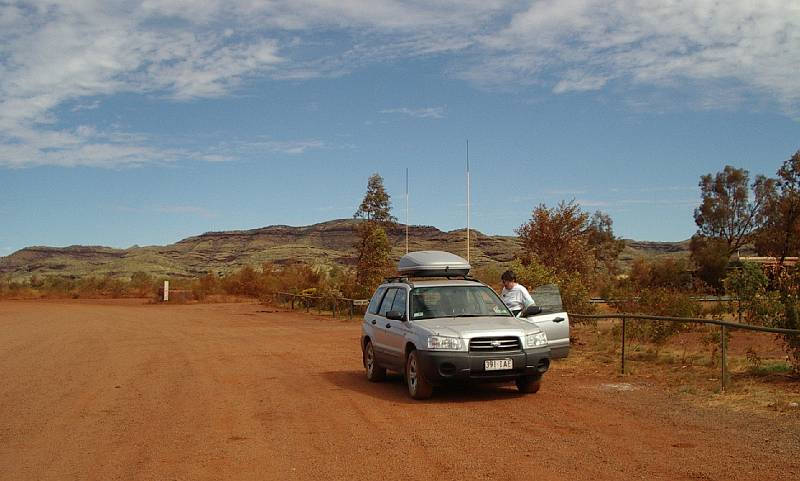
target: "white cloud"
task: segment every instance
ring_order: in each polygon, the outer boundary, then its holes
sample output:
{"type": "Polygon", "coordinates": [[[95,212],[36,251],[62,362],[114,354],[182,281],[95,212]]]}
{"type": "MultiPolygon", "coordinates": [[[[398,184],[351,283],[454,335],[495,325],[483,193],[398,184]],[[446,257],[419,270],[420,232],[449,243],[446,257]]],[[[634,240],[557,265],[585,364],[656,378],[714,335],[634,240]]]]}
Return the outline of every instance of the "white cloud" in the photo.
{"type": "Polygon", "coordinates": [[[754,2],[747,0],[673,0],[654,3],[646,0],[545,0],[530,4],[528,8],[515,14],[504,28],[486,33],[481,37],[482,53],[475,57],[476,62],[463,68],[461,76],[489,86],[496,85],[541,83],[550,86],[554,93],[602,89],[609,82],[616,81],[636,87],[649,86],[672,88],[695,82],[710,90],[722,90],[728,93],[700,97],[700,107],[718,107],[720,103],[741,101],[741,89],[775,100],[789,113],[800,111],[800,77],[796,73],[800,58],[800,3],[777,0],[754,2]]]}
{"type": "MultiPolygon", "coordinates": [[[[220,0],[147,0],[135,2],[106,2],[98,0],[56,0],[48,2],[0,4],[0,166],[61,165],[121,165],[186,158],[221,160],[218,153],[165,150],[120,131],[90,125],[81,133],[60,124],[58,108],[73,104],[72,111],[98,108],[109,97],[122,92],[153,96],[168,102],[227,96],[253,78],[299,81],[322,76],[341,76],[370,64],[420,56],[437,57],[446,63],[443,75],[454,74],[484,87],[521,89],[535,86],[559,94],[613,89],[635,108],[643,108],[681,88],[699,93],[685,96],[697,108],[733,107],[752,99],[774,103],[790,115],[800,115],[800,47],[800,3],[795,1],[705,0],[546,0],[523,3],[501,0],[447,0],[429,3],[416,0],[255,0],[231,3],[220,0]]],[[[443,118],[443,107],[414,108],[402,107],[382,112],[425,118],[443,118]]],[[[316,145],[275,146],[276,152],[301,153],[316,145]]]]}
{"type": "MultiPolygon", "coordinates": [[[[19,167],[48,164],[110,166],[170,160],[177,158],[207,158],[221,161],[218,154],[164,150],[131,139],[110,141],[102,138],[108,131],[85,135],[60,127],[56,110],[67,102],[76,102],[73,111],[97,108],[106,97],[123,92],[148,94],[180,101],[229,95],[244,81],[258,77],[295,80],[342,75],[367,62],[411,55],[430,55],[469,45],[457,31],[473,32],[487,14],[500,10],[505,2],[453,1],[438,3],[375,0],[367,9],[361,1],[282,0],[233,3],[220,1],[158,0],[117,3],[88,0],[57,1],[0,6],[0,166],[19,167]],[[319,32],[344,32],[345,43],[311,56],[305,54],[287,58],[319,32]],[[381,41],[388,35],[395,41],[381,41]]],[[[266,145],[270,151],[297,154],[319,145],[312,143],[266,145]]]]}
{"type": "Polygon", "coordinates": [[[258,148],[260,147],[269,152],[293,155],[304,154],[307,150],[323,148],[325,146],[324,142],[317,140],[305,140],[303,141],[270,141],[259,144],[257,143],[251,144],[250,148],[258,148]]]}
{"type": "Polygon", "coordinates": [[[225,142],[214,148],[214,150],[236,156],[252,156],[266,153],[290,155],[299,155],[311,150],[328,148],[327,144],[321,140],[317,139],[289,140],[259,139],[254,140],[225,142]]]}
{"type": "Polygon", "coordinates": [[[73,112],[77,112],[87,110],[92,110],[97,109],[100,105],[100,100],[95,100],[91,102],[78,104],[74,106],[71,110],[73,112]]]}
{"type": "MultiPolygon", "coordinates": [[[[269,71],[281,63],[276,40],[268,38],[237,40],[198,25],[185,28],[159,27],[157,22],[169,20],[153,18],[145,13],[146,8],[112,7],[103,2],[79,2],[71,1],[34,8],[2,9],[0,24],[10,17],[25,18],[15,27],[0,34],[0,166],[17,167],[48,164],[69,166],[75,165],[112,166],[160,161],[191,157],[191,153],[164,150],[137,142],[132,135],[125,142],[115,133],[93,131],[90,125],[75,131],[59,128],[53,111],[66,102],[91,97],[106,96],[121,92],[154,93],[182,100],[226,95],[245,78],[269,71]]],[[[78,105],[75,110],[97,107],[100,100],[95,98],[92,103],[78,105]]]]}
{"type": "Polygon", "coordinates": [[[403,107],[399,108],[385,109],[380,111],[380,113],[387,114],[399,114],[417,118],[429,118],[440,119],[445,116],[445,111],[444,107],[434,107],[416,108],[403,107]]]}
{"type": "Polygon", "coordinates": [[[553,93],[561,93],[573,91],[587,91],[598,90],[605,86],[609,79],[607,76],[595,76],[579,70],[566,72],[564,76],[553,88],[553,93]]]}

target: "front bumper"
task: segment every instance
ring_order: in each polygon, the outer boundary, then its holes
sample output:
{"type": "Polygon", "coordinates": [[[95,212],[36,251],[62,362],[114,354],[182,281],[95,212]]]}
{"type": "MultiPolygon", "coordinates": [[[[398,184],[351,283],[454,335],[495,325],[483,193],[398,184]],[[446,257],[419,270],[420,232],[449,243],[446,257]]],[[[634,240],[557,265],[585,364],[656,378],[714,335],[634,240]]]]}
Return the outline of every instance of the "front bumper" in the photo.
{"type": "Polygon", "coordinates": [[[548,370],[550,363],[550,351],[548,347],[542,347],[520,351],[481,353],[467,352],[417,351],[419,368],[428,380],[433,383],[440,383],[448,380],[483,381],[487,382],[511,380],[524,375],[534,375],[539,376],[548,370]],[[513,368],[499,371],[485,371],[485,360],[512,359],[513,368]]]}

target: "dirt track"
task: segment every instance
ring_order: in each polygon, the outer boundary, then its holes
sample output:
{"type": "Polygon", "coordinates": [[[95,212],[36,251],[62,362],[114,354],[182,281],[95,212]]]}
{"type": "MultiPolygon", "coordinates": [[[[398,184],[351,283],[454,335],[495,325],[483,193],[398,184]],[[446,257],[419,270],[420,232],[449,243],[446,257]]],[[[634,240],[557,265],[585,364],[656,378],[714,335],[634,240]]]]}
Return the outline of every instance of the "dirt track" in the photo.
{"type": "Polygon", "coordinates": [[[800,479],[800,422],[783,418],[764,418],[682,405],[655,386],[635,385],[633,390],[615,389],[614,379],[600,379],[556,363],[537,395],[522,396],[509,386],[444,390],[427,403],[408,400],[399,378],[375,385],[364,380],[358,345],[359,324],[290,313],[271,313],[257,305],[156,306],[130,302],[89,303],[0,302],[0,480],[233,480],[380,479],[758,480],[800,479]]]}

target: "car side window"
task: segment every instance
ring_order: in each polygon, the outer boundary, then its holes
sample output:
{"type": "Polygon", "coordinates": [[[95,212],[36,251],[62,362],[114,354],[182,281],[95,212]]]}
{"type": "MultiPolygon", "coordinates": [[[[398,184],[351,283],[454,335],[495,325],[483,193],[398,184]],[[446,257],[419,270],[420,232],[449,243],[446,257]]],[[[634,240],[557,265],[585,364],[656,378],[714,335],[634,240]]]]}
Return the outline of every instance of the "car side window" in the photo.
{"type": "Polygon", "coordinates": [[[369,304],[367,311],[371,314],[377,314],[382,299],[386,291],[386,287],[379,287],[373,296],[369,304]]]}
{"type": "Polygon", "coordinates": [[[406,314],[406,303],[407,295],[405,289],[397,289],[397,293],[394,299],[391,310],[400,312],[404,319],[406,314]]]}
{"type": "Polygon", "coordinates": [[[384,297],[383,301],[379,310],[378,315],[385,317],[387,312],[390,310],[392,305],[394,301],[395,296],[398,290],[397,288],[390,288],[384,297]]]}

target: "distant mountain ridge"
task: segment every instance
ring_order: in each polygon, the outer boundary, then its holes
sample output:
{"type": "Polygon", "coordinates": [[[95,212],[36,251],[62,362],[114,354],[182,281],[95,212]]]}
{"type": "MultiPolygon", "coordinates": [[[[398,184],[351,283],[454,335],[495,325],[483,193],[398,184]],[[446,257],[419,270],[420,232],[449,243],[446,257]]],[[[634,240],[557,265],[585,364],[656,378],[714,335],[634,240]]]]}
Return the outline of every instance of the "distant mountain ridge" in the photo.
{"type": "MultiPolygon", "coordinates": [[[[190,237],[165,246],[132,247],[125,250],[99,246],[73,246],[60,248],[40,246],[27,247],[0,259],[0,275],[15,280],[25,279],[34,275],[76,278],[106,275],[128,277],[138,271],[160,276],[179,277],[196,277],[210,272],[225,273],[237,270],[246,265],[259,266],[266,262],[281,264],[304,262],[312,264],[354,265],[356,257],[356,235],[354,227],[358,220],[340,219],[307,226],[294,227],[285,225],[275,225],[256,229],[212,232],[190,237]]],[[[474,267],[511,261],[520,248],[516,236],[491,236],[472,229],[470,233],[470,257],[474,267]]],[[[409,226],[409,250],[444,250],[466,256],[466,234],[464,229],[445,232],[431,226],[409,226]]],[[[628,245],[620,258],[624,266],[636,257],[673,256],[688,255],[688,240],[680,243],[627,241],[628,245]]],[[[401,226],[389,232],[394,257],[399,258],[405,251],[405,227],[401,226]]]]}

